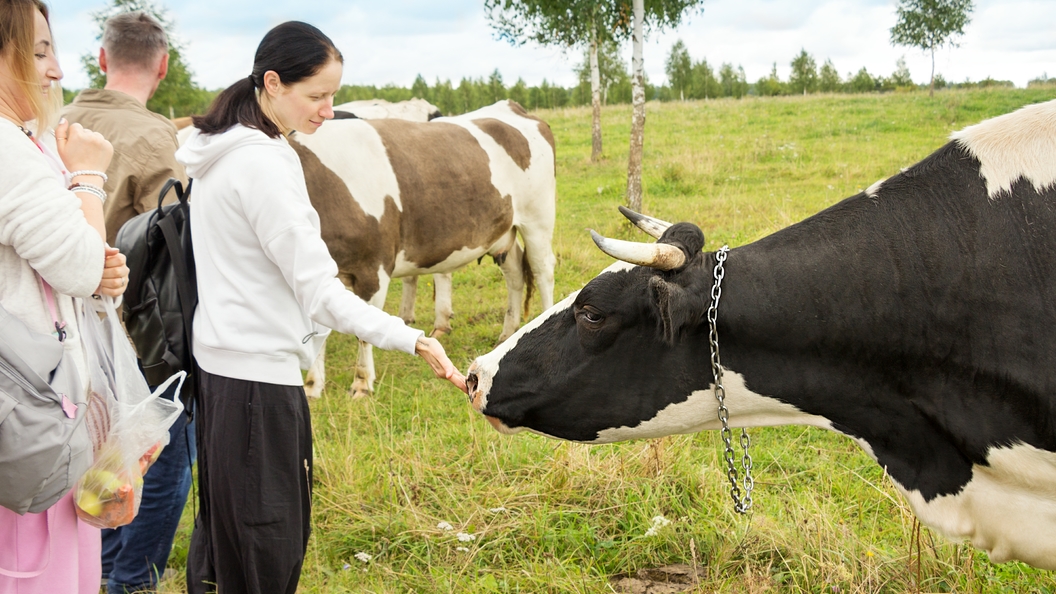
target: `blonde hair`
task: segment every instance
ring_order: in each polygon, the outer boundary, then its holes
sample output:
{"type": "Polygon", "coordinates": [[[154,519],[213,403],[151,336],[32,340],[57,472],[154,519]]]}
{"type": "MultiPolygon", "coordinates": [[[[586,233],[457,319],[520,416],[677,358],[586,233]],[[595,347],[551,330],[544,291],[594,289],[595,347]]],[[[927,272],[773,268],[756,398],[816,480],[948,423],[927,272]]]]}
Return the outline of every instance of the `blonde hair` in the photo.
{"type": "Polygon", "coordinates": [[[36,122],[38,132],[50,126],[62,105],[62,91],[57,83],[53,83],[47,99],[42,92],[34,60],[35,32],[35,11],[41,13],[47,22],[49,18],[48,7],[40,0],[0,0],[0,53],[9,54],[13,78],[22,95],[22,99],[28,104],[36,122]]]}

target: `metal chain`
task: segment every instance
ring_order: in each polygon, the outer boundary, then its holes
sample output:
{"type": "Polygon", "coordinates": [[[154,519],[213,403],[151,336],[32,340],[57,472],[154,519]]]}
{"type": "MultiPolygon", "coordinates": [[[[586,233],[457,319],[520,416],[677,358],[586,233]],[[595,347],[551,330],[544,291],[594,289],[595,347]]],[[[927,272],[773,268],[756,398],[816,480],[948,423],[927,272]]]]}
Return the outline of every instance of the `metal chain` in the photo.
{"type": "Polygon", "coordinates": [[[729,412],[725,404],[725,390],[722,383],[722,368],[720,362],[717,325],[717,313],[721,292],[721,283],[724,277],[724,265],[729,249],[725,244],[716,254],[716,264],[714,270],[714,283],[711,295],[712,299],[707,315],[710,328],[709,337],[715,396],[718,402],[718,418],[721,423],[721,435],[725,445],[724,457],[727,465],[727,476],[731,485],[730,494],[734,502],[735,511],[744,515],[752,506],[751,492],[754,486],[754,481],[751,475],[752,459],[749,454],[750,440],[746,430],[742,428],[740,443],[743,454],[742,459],[744,496],[741,498],[741,489],[738,483],[738,471],[735,461],[735,455],[732,445],[732,436],[728,421],[729,412]]]}

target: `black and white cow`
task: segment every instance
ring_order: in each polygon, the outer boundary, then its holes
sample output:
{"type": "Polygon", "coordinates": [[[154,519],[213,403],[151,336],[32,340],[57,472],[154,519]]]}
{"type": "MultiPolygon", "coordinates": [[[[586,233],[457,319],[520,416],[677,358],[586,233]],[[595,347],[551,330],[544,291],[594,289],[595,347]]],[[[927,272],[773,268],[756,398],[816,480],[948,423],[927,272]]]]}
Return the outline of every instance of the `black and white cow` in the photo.
{"type": "MultiPolygon", "coordinates": [[[[966,128],[927,159],[799,223],[728,253],[716,324],[731,426],[812,425],[848,435],[884,466],[923,523],[951,537],[966,538],[997,562],[1015,559],[1056,570],[1056,101],[1037,105],[966,128]]],[[[600,248],[622,260],[533,321],[492,352],[477,359],[468,370],[472,404],[502,433],[525,429],[561,439],[600,443],[717,429],[706,312],[711,302],[716,254],[702,252],[704,234],[689,222],[672,225],[632,216],[641,227],[663,233],[655,245],[596,238],[600,248]]]]}

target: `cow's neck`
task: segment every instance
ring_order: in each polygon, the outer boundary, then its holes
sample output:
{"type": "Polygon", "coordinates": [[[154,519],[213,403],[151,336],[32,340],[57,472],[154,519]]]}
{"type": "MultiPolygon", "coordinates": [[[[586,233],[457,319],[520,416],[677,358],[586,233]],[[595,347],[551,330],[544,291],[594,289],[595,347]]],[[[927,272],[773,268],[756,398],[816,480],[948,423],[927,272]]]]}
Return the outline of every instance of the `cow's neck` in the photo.
{"type": "Polygon", "coordinates": [[[1002,303],[994,295],[1008,296],[1010,283],[1029,291],[1029,282],[1002,276],[1001,270],[979,270],[992,264],[979,250],[1002,225],[984,217],[1003,217],[988,205],[946,203],[915,198],[879,201],[861,194],[784,231],[732,252],[728,258],[719,318],[723,365],[740,374],[751,392],[775,398],[830,421],[833,429],[859,439],[898,482],[927,499],[957,492],[972,478],[972,464],[986,464],[991,447],[1021,442],[1053,451],[1042,426],[1053,411],[1040,409],[1039,395],[1053,378],[1037,378],[1039,369],[1053,370],[1052,351],[1027,343],[1038,334],[1034,328],[997,326],[1019,315],[1015,303],[1002,303]]]}

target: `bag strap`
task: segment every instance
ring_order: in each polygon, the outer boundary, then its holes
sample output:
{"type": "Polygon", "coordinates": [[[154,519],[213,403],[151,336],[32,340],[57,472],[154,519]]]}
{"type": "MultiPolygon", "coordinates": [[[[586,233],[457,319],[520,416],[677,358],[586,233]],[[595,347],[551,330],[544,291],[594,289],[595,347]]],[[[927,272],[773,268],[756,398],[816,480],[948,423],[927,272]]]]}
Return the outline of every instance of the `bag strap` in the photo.
{"type": "MultiPolygon", "coordinates": [[[[158,198],[158,204],[156,212],[160,219],[163,215],[162,204],[166,196],[171,188],[175,187],[176,191],[177,197],[182,204],[186,202],[184,189],[181,181],[176,178],[169,178],[160,191],[158,198]]],[[[190,182],[187,189],[187,193],[189,193],[190,187],[190,182]]]]}
{"type": "Polygon", "coordinates": [[[42,565],[38,570],[24,571],[20,571],[10,570],[0,567],[0,575],[16,579],[27,579],[39,577],[46,571],[50,563],[52,553],[51,538],[51,522],[54,511],[54,506],[44,512],[46,519],[46,523],[47,557],[42,565]]]}
{"type": "MultiPolygon", "coordinates": [[[[169,216],[161,219],[157,223],[163,234],[172,265],[176,274],[176,283],[181,307],[184,330],[185,343],[189,349],[193,348],[193,315],[197,300],[197,290],[192,281],[192,275],[183,243],[177,229],[174,217],[169,216]]],[[[188,201],[192,180],[188,183],[187,191],[183,192],[182,185],[172,177],[166,185],[166,189],[175,183],[180,204],[179,208],[184,209],[184,227],[188,227],[190,223],[190,211],[188,201]]],[[[193,353],[184,353],[193,365],[193,353]]]]}
{"type": "MultiPolygon", "coordinates": [[[[172,264],[176,273],[178,294],[180,298],[183,321],[187,344],[190,346],[193,311],[196,299],[196,287],[191,286],[191,277],[185,252],[173,217],[166,217],[158,222],[158,226],[162,231],[172,264]]],[[[189,225],[189,209],[186,195],[181,192],[182,188],[176,181],[181,208],[185,209],[184,225],[189,225]]],[[[170,179],[170,183],[175,180],[170,179]]]]}
{"type": "Polygon", "coordinates": [[[41,284],[42,288],[49,311],[52,318],[58,339],[62,343],[65,339],[67,334],[65,330],[66,322],[58,319],[56,303],[52,288],[38,273],[38,278],[41,284]]]}

